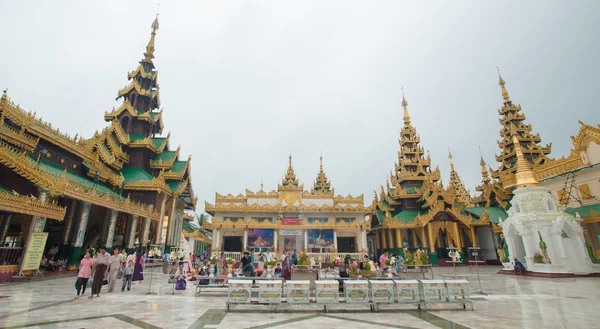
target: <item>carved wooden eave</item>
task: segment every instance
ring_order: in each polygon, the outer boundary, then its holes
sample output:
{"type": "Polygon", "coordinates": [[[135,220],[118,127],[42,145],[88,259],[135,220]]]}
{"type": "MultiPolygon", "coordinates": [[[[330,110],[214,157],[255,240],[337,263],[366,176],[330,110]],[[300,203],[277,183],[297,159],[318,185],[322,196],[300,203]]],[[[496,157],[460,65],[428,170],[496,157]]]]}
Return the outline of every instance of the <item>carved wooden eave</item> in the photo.
{"type": "Polygon", "coordinates": [[[174,162],[178,159],[180,152],[181,147],[179,145],[178,147],[175,152],[175,153],[171,158],[171,159],[167,161],[163,161],[162,159],[156,160],[150,160],[150,167],[154,169],[169,169],[173,166],[174,162]]]}
{"type": "Polygon", "coordinates": [[[117,141],[111,131],[110,132],[107,128],[103,131],[103,135],[105,139],[105,140],[113,154],[121,161],[125,163],[129,163],[130,158],[128,154],[123,151],[120,144],[117,141]]]}
{"type": "Polygon", "coordinates": [[[25,129],[16,129],[12,127],[5,123],[5,119],[4,115],[0,111],[0,137],[13,144],[29,151],[33,152],[37,146],[39,138],[31,135],[25,132],[25,129]]]}
{"type": "Polygon", "coordinates": [[[326,213],[366,213],[370,210],[362,205],[360,205],[353,207],[349,205],[342,207],[337,205],[333,207],[326,205],[321,206],[313,205],[308,207],[303,205],[299,206],[288,205],[284,206],[280,205],[273,206],[268,204],[262,205],[255,204],[249,205],[244,204],[238,205],[231,203],[226,204],[218,202],[214,205],[205,202],[205,208],[207,212],[264,212],[297,212],[301,211],[305,212],[326,213]]]}
{"type": "Polygon", "coordinates": [[[136,148],[147,148],[154,152],[154,153],[158,154],[162,153],[165,149],[166,148],[168,148],[170,137],[170,131],[159,147],[156,147],[150,136],[147,137],[143,139],[135,141],[131,141],[127,144],[129,147],[136,148]]]}
{"type": "Polygon", "coordinates": [[[299,186],[292,185],[294,184],[286,185],[279,184],[278,186],[278,190],[281,191],[290,191],[303,192],[304,190],[304,185],[302,184],[297,185],[299,186]]]}
{"type": "Polygon", "coordinates": [[[0,162],[12,170],[19,175],[25,178],[40,188],[49,191],[52,196],[64,196],[108,208],[131,214],[147,217],[158,220],[160,214],[150,206],[146,205],[126,199],[117,199],[112,197],[107,193],[102,194],[95,189],[77,182],[69,180],[65,171],[58,175],[45,171],[38,166],[37,162],[25,154],[19,152],[0,140],[0,162]]]}
{"type": "MultiPolygon", "coordinates": [[[[131,83],[118,91],[118,95],[117,99],[126,95],[133,90],[135,90],[135,92],[141,96],[145,96],[150,97],[153,95],[151,90],[143,89],[136,79],[131,82],[131,83]]],[[[155,96],[158,93],[154,93],[155,96]]]]}
{"type": "Polygon", "coordinates": [[[246,198],[243,194],[239,194],[235,196],[230,193],[224,196],[216,192],[215,193],[215,197],[216,203],[230,203],[228,202],[244,203],[246,202],[246,198]]]}
{"type": "MultiPolygon", "coordinates": [[[[184,178],[185,174],[189,172],[190,164],[191,159],[188,159],[183,169],[178,172],[174,172],[171,170],[164,173],[166,179],[171,180],[181,180],[184,178]]],[[[190,177],[191,173],[187,175],[190,177]]]]}
{"type": "Polygon", "coordinates": [[[334,202],[337,203],[348,203],[355,204],[353,203],[360,204],[364,204],[364,194],[354,197],[351,195],[346,196],[338,195],[334,198],[334,202]]]}
{"type": "Polygon", "coordinates": [[[206,235],[201,233],[197,230],[195,231],[190,233],[186,231],[182,231],[183,236],[187,238],[190,238],[203,243],[207,244],[211,244],[212,242],[206,235]]]}
{"type": "Polygon", "coordinates": [[[142,64],[139,64],[137,68],[133,71],[128,73],[128,79],[130,80],[134,78],[139,74],[142,78],[148,79],[155,80],[158,74],[158,71],[154,71],[146,72],[142,64]]]}
{"type": "Polygon", "coordinates": [[[596,127],[586,124],[579,120],[580,125],[581,125],[580,129],[578,133],[575,137],[571,137],[574,148],[577,151],[582,151],[586,150],[591,142],[595,142],[596,144],[600,145],[600,124],[596,127]]]}
{"type": "Polygon", "coordinates": [[[262,189],[255,193],[252,191],[248,189],[245,190],[246,194],[246,198],[256,198],[273,199],[277,199],[279,198],[279,194],[277,191],[273,190],[272,191],[267,193],[268,192],[263,191],[262,189]]]}
{"type": "Polygon", "coordinates": [[[111,128],[118,140],[121,144],[128,144],[130,141],[130,136],[126,132],[119,121],[119,120],[114,119],[116,120],[111,121],[111,128]]]}
{"type": "Polygon", "coordinates": [[[186,189],[190,183],[190,182],[189,178],[182,182],[182,183],[177,190],[172,192],[174,196],[175,195],[181,195],[186,189]]]}
{"type": "Polygon", "coordinates": [[[163,171],[161,171],[159,176],[155,177],[148,181],[140,181],[128,183],[124,185],[124,189],[127,190],[154,191],[161,193],[160,192],[170,195],[177,194],[172,192],[170,188],[166,183],[163,171]]]}
{"type": "Polygon", "coordinates": [[[12,102],[11,102],[3,95],[3,100],[0,104],[2,114],[12,122],[20,126],[21,130],[36,137],[38,141],[44,139],[82,159],[85,163],[93,164],[94,170],[92,176],[97,170],[99,174],[100,181],[110,181],[112,184],[120,186],[120,177],[112,170],[103,164],[97,162],[96,158],[84,144],[86,142],[76,136],[73,138],[52,127],[49,123],[45,122],[40,118],[36,118],[35,113],[30,112],[26,112],[12,102]]]}
{"type": "Polygon", "coordinates": [[[62,207],[54,203],[47,203],[39,201],[36,197],[30,196],[20,195],[13,191],[12,194],[4,191],[0,189],[0,210],[10,212],[34,216],[43,217],[56,220],[63,220],[66,212],[66,207],[62,207]]]}
{"type": "Polygon", "coordinates": [[[137,116],[137,112],[133,107],[129,101],[128,99],[125,99],[121,105],[116,109],[113,108],[111,112],[105,112],[104,119],[112,121],[113,120],[118,119],[118,118],[123,112],[127,112],[131,117],[135,117],[137,116]]]}
{"type": "Polygon", "coordinates": [[[213,229],[215,226],[214,227],[213,223],[208,222],[204,221],[202,224],[202,228],[205,230],[209,231],[213,230],[213,229]]]}

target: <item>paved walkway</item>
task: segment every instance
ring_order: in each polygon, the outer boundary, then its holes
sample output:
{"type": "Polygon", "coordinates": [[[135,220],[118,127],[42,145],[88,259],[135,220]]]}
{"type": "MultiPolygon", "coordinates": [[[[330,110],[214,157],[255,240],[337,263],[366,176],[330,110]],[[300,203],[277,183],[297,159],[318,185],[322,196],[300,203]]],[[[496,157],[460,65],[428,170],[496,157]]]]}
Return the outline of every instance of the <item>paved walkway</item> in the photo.
{"type": "MultiPolygon", "coordinates": [[[[265,307],[236,308],[227,314],[224,310],[226,298],[222,293],[207,294],[199,298],[194,297],[194,287],[190,285],[186,291],[173,293],[172,285],[167,284],[167,277],[155,269],[153,274],[148,274],[145,283],[133,286],[131,292],[101,293],[101,298],[73,300],[75,278],[58,276],[54,279],[16,284],[0,284],[0,327],[5,328],[234,328],[453,328],[533,328],[537,329],[572,328],[583,329],[600,327],[600,278],[553,279],[497,275],[498,267],[481,267],[481,279],[484,295],[473,295],[475,311],[451,310],[431,311],[401,310],[384,310],[379,313],[368,312],[368,308],[353,306],[348,310],[340,310],[324,313],[313,308],[295,312],[285,312],[273,313],[265,307]]],[[[436,279],[453,272],[452,268],[435,268],[436,279]]],[[[470,280],[474,291],[480,290],[474,275],[470,280]]],[[[463,273],[468,273],[468,268],[460,268],[463,273]]]]}

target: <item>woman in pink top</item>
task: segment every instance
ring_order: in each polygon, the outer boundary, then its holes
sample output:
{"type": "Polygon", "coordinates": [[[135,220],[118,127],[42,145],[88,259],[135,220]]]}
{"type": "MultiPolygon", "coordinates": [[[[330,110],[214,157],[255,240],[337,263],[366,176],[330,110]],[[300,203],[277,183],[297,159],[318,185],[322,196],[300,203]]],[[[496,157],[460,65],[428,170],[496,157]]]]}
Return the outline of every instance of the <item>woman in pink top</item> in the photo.
{"type": "Polygon", "coordinates": [[[78,276],[75,286],[77,293],[76,299],[80,298],[80,290],[82,295],[84,295],[88,281],[92,274],[92,268],[95,263],[94,259],[91,256],[91,251],[87,249],[85,256],[80,262],[78,276]]]}

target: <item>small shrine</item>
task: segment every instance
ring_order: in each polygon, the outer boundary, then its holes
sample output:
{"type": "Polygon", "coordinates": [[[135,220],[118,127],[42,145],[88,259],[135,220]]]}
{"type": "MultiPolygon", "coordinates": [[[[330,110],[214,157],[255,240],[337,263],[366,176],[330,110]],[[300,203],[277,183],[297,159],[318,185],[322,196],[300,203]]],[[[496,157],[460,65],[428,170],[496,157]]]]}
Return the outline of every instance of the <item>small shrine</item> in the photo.
{"type": "Polygon", "coordinates": [[[545,275],[577,274],[584,275],[600,271],[600,267],[595,269],[585,247],[585,241],[579,215],[573,216],[566,213],[564,208],[547,188],[540,186],[529,163],[524,157],[517,130],[512,129],[512,140],[516,157],[516,177],[514,195],[511,201],[512,206],[508,211],[508,217],[500,222],[510,258],[504,256],[503,263],[506,270],[513,270],[513,260],[525,261],[528,272],[545,275]]]}

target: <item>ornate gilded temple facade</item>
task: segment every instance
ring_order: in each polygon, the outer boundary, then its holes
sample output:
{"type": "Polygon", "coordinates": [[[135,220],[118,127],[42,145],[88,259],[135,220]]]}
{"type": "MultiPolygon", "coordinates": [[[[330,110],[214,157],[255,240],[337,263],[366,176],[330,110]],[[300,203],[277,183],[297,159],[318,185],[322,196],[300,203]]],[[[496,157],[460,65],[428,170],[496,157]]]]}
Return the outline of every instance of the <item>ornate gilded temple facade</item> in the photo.
{"type": "Polygon", "coordinates": [[[375,192],[372,208],[373,210],[371,217],[375,248],[380,254],[382,250],[392,250],[402,254],[405,247],[410,250],[419,249],[428,249],[432,263],[437,264],[439,258],[448,258],[446,247],[455,246],[461,254],[465,246],[473,244],[479,227],[489,227],[489,220],[485,218],[474,218],[465,211],[471,204],[471,199],[454,166],[452,155],[449,155],[451,167],[450,182],[446,189],[440,181],[440,171],[437,166],[433,171],[429,154],[425,157],[425,150],[420,144],[420,137],[411,122],[407,102],[403,95],[402,101],[404,124],[400,131],[398,159],[385,186],[381,186],[380,193],[375,192]]]}
{"type": "Polygon", "coordinates": [[[245,195],[223,195],[216,193],[215,204],[205,203],[205,211],[213,216],[212,223],[204,222],[203,227],[208,230],[212,230],[212,252],[223,252],[238,259],[244,249],[258,252],[270,249],[275,252],[302,250],[309,254],[319,256],[323,261],[338,253],[351,254],[367,253],[367,233],[370,229],[370,222],[365,218],[371,209],[364,206],[363,195],[357,197],[336,195],[323,169],[322,158],[318,175],[313,187],[310,191],[306,191],[296,176],[290,155],[287,171],[276,191],[265,192],[262,185],[258,193],[247,189],[245,195]]]}
{"type": "MultiPolygon", "coordinates": [[[[104,114],[108,126],[88,139],[78,136],[70,137],[34,113],[25,111],[9,99],[6,89],[0,101],[0,200],[1,232],[0,241],[4,247],[17,250],[26,244],[31,232],[49,232],[45,253],[57,252],[54,257],[68,257],[69,266],[76,267],[83,248],[102,246],[132,248],[136,245],[145,247],[152,243],[164,243],[167,247],[179,245],[185,209],[194,210],[196,202],[191,183],[190,158],[180,160],[180,147],[171,148],[168,134],[162,138],[164,126],[160,101],[158,74],[153,63],[155,38],[159,25],[156,19],[152,25],[151,36],[142,60],[128,76],[129,84],[118,92],[117,99],[122,99],[121,106],[104,114]]],[[[7,262],[15,266],[21,255],[14,250],[7,262]]]]}

